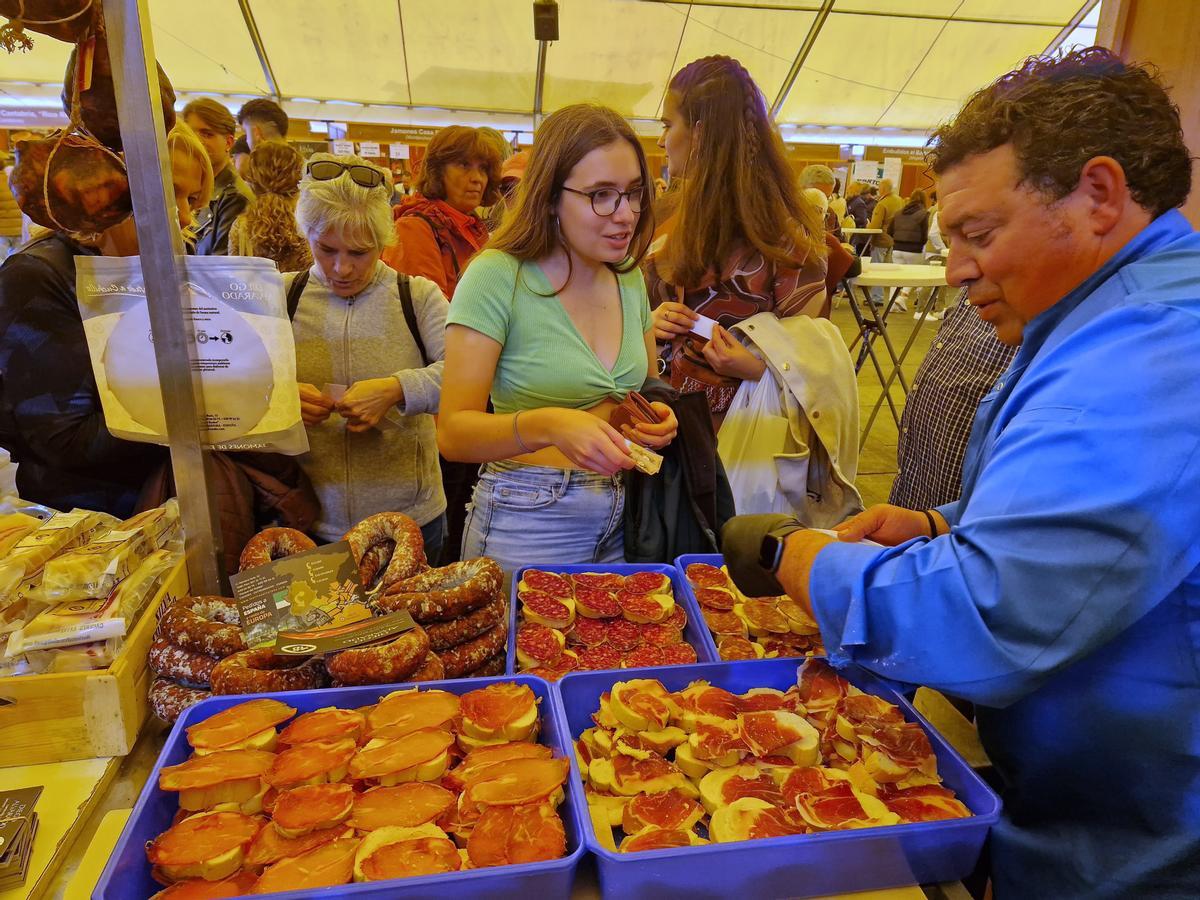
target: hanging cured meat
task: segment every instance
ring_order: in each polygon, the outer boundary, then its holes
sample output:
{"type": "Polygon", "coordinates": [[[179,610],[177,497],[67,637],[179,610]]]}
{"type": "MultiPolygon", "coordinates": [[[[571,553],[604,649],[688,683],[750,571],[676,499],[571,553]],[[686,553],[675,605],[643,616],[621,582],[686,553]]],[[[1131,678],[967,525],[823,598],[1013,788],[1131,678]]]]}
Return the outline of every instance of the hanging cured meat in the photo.
{"type": "Polygon", "coordinates": [[[92,30],[100,16],[99,4],[93,0],[0,0],[0,15],[12,20],[0,29],[0,46],[11,53],[17,50],[25,51],[32,48],[33,43],[24,32],[31,31],[64,41],[73,42],[82,38],[92,30]]]}
{"type": "Polygon", "coordinates": [[[36,223],[50,229],[87,234],[97,234],[125,220],[133,212],[126,170],[121,158],[91,139],[75,134],[57,134],[42,139],[17,142],[16,148],[17,162],[10,181],[14,196],[22,211],[36,223]]]}

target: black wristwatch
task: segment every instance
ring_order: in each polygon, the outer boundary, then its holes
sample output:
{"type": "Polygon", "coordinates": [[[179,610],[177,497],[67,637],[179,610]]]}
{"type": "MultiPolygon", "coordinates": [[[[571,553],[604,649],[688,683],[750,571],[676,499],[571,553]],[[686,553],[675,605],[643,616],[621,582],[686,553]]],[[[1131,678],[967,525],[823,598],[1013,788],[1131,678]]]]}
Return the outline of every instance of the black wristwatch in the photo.
{"type": "Polygon", "coordinates": [[[776,575],[782,561],[786,537],[797,531],[802,530],[803,526],[793,520],[770,531],[762,538],[759,554],[759,565],[765,570],[776,575]]]}

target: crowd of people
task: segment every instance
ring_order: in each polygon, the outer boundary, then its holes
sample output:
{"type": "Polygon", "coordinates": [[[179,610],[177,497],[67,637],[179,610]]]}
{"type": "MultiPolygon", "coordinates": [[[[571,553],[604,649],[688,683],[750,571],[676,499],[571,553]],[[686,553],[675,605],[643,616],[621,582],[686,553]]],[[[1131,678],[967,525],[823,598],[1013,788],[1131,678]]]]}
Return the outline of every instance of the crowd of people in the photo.
{"type": "MultiPolygon", "coordinates": [[[[270,100],[249,101],[235,117],[213,100],[192,101],[168,137],[180,227],[194,253],[269,257],[281,270],[295,339],[300,406],[311,449],[275,475],[313,499],[305,529],[329,541],[372,512],[404,511],[421,526],[431,560],[489,555],[509,571],[527,562],[603,563],[717,549],[754,501],[734,494],[738,466],[774,464],[795,519],[754,532],[755,541],[778,536],[775,586],[811,607],[832,654],[912,683],[928,683],[980,704],[983,740],[1005,780],[1008,811],[994,843],[998,896],[1188,895],[1200,868],[1200,694],[1197,628],[1197,425],[1184,406],[1199,355],[1200,248],[1178,211],[1191,181],[1177,110],[1152,75],[1096,49],[1031,63],[976,95],[930,142],[935,183],[900,197],[893,183],[840,185],[828,166],[793,171],[761,90],[738,61],[715,55],[686,64],[671,78],[662,109],[665,185],[625,118],[598,104],[557,109],[539,127],[532,150],[517,154],[492,130],[449,126],[432,138],[409,195],[386,169],[358,156],[302,155],[287,142],[288,116],[270,100]],[[905,408],[893,504],[865,511],[855,489],[857,396],[852,365],[829,316],[834,293],[859,271],[867,240],[842,241],[845,227],[871,229],[869,259],[907,263],[946,260],[949,283],[965,288],[946,313],[905,408]],[[778,409],[775,443],[741,455],[718,454],[723,428],[762,385],[778,409]],[[631,442],[662,456],[660,475],[638,473],[631,442]],[[636,391],[654,413],[632,421],[621,412],[636,391]],[[837,526],[842,540],[804,528],[837,526]]],[[[21,496],[58,508],[85,507],[127,516],[145,502],[146,474],[166,464],[165,449],[113,439],[106,429],[75,297],[75,256],[139,252],[132,218],[96,236],[46,232],[18,249],[0,268],[0,441],[14,456],[21,496]]],[[[281,516],[267,504],[254,526],[281,516]]]]}

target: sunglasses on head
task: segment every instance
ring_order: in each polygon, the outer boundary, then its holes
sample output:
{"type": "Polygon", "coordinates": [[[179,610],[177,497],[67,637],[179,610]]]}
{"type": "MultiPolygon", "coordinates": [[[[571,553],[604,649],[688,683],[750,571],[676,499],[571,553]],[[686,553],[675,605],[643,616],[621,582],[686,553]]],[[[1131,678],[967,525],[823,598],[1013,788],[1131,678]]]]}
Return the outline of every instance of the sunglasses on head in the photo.
{"type": "Polygon", "coordinates": [[[359,164],[348,164],[331,160],[309,161],[306,170],[307,174],[314,180],[322,181],[333,180],[345,173],[357,184],[365,188],[374,188],[384,183],[384,173],[380,170],[370,166],[359,164]]]}

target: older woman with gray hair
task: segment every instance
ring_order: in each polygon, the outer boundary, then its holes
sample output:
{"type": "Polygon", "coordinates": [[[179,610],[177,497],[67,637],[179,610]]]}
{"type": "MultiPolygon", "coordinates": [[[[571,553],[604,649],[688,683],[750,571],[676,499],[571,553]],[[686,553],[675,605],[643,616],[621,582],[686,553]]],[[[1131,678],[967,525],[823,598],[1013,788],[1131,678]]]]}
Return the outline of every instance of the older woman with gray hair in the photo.
{"type": "Polygon", "coordinates": [[[440,400],[447,301],[435,283],[425,278],[399,275],[380,260],[382,251],[395,240],[390,203],[392,187],[389,173],[359,157],[316,153],[308,160],[295,214],[299,229],[309,242],[315,264],[308,270],[285,278],[295,338],[302,414],[309,433],[310,452],[299,459],[321,500],[321,516],[313,531],[321,538],[334,541],[365,516],[384,511],[404,512],[422,526],[428,556],[436,558],[444,539],[446,502],[441,482],[434,419],[440,400]]]}

